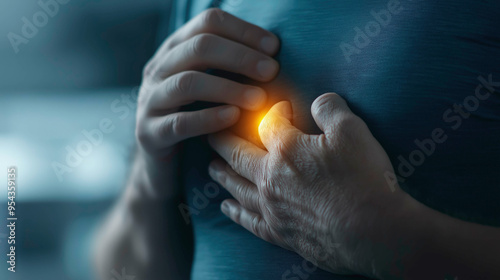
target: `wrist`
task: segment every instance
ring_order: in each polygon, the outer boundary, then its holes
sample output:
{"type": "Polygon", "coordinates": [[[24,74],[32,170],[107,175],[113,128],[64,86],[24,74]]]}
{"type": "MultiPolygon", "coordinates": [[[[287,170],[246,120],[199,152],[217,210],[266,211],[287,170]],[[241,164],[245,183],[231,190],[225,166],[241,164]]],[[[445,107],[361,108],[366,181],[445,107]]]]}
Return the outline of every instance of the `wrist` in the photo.
{"type": "Polygon", "coordinates": [[[373,230],[369,239],[371,240],[371,261],[365,268],[365,275],[378,279],[413,279],[414,274],[421,270],[421,260],[425,253],[423,249],[431,247],[432,239],[427,227],[423,224],[428,222],[425,218],[424,206],[409,195],[400,189],[398,191],[387,196],[383,205],[384,210],[379,213],[375,223],[373,223],[373,230]]]}
{"type": "Polygon", "coordinates": [[[439,244],[436,243],[441,232],[440,228],[447,227],[444,220],[440,219],[441,213],[435,216],[435,211],[429,208],[412,197],[408,194],[403,192],[398,200],[396,210],[398,214],[392,216],[392,229],[389,229],[387,241],[392,252],[391,259],[387,260],[384,265],[380,267],[377,278],[382,279],[430,279],[428,272],[433,270],[432,267],[441,265],[438,261],[447,257],[439,255],[438,250],[439,244]]]}
{"type": "Polygon", "coordinates": [[[132,173],[132,177],[130,181],[131,188],[134,189],[140,199],[148,201],[167,201],[180,200],[182,196],[179,179],[179,169],[178,150],[172,150],[169,157],[161,160],[153,157],[145,151],[138,149],[136,155],[132,173]]]}

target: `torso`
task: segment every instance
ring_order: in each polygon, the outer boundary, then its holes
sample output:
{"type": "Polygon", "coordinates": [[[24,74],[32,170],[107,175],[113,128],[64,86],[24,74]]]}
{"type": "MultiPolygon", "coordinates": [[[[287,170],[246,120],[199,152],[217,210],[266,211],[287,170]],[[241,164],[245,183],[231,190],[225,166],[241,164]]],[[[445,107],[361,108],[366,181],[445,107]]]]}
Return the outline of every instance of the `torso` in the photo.
{"type": "MultiPolygon", "coordinates": [[[[286,99],[292,101],[295,125],[306,133],[319,133],[311,117],[310,106],[315,98],[326,92],[337,92],[346,99],[352,110],[362,118],[387,152],[396,170],[400,164],[400,155],[411,163],[410,154],[419,148],[414,141],[432,138],[432,131],[440,127],[448,137],[445,142],[436,144],[435,151],[425,156],[422,164],[412,164],[415,170],[409,175],[405,172],[398,174],[406,180],[399,185],[419,201],[437,210],[462,219],[479,223],[500,226],[500,106],[500,87],[473,110],[468,118],[458,118],[459,113],[444,114],[456,104],[462,104],[466,98],[473,105],[476,88],[481,84],[477,77],[482,76],[487,80],[491,73],[493,81],[500,81],[500,1],[399,1],[400,12],[391,14],[391,19],[377,34],[370,38],[371,42],[349,57],[350,63],[340,46],[343,42],[355,47],[356,26],[363,30],[369,23],[376,20],[371,11],[388,10],[388,4],[398,1],[376,0],[325,1],[317,0],[301,1],[229,0],[221,4],[222,9],[277,34],[281,40],[281,49],[276,58],[280,63],[281,69],[278,78],[270,83],[261,85],[271,97],[270,104],[286,99]]],[[[222,215],[219,209],[220,202],[231,196],[220,187],[216,197],[207,196],[208,206],[192,201],[197,190],[203,193],[206,185],[209,192],[215,186],[207,174],[208,163],[214,156],[203,137],[185,142],[183,178],[190,207],[200,211],[191,217],[195,234],[195,261],[193,265],[193,279],[281,279],[286,271],[302,264],[302,259],[296,254],[267,243],[255,237],[222,215]]],[[[195,0],[188,7],[188,18],[211,6],[211,1],[195,0]]],[[[332,275],[318,269],[307,279],[332,279],[332,275]]]]}

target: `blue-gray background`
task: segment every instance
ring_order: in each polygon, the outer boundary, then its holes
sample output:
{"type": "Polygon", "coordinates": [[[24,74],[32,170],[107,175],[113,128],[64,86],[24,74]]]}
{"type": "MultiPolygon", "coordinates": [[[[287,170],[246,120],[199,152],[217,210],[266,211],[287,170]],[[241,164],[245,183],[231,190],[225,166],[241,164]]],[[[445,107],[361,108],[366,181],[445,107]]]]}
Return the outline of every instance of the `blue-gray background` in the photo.
{"type": "Polygon", "coordinates": [[[0,279],[91,279],[91,270],[88,255],[92,235],[103,214],[112,204],[113,199],[123,188],[133,144],[133,107],[127,106],[130,110],[117,113],[111,109],[113,102],[122,108],[121,95],[134,95],[140,82],[142,67],[161,41],[163,32],[157,28],[168,13],[168,0],[143,0],[139,1],[113,0],[70,0],[66,5],[60,5],[59,10],[27,43],[19,45],[19,53],[15,52],[6,35],[11,32],[21,35],[22,18],[26,17],[31,21],[36,12],[42,11],[36,0],[0,1],[0,183],[0,253],[0,279]],[[115,127],[115,131],[104,135],[104,140],[69,173],[64,174],[61,182],[50,165],[54,162],[65,163],[66,146],[74,147],[85,139],[80,131],[98,129],[100,120],[109,118],[115,127]],[[7,252],[5,219],[7,204],[7,167],[12,165],[18,168],[16,247],[16,274],[7,272],[6,256],[7,252]]]}

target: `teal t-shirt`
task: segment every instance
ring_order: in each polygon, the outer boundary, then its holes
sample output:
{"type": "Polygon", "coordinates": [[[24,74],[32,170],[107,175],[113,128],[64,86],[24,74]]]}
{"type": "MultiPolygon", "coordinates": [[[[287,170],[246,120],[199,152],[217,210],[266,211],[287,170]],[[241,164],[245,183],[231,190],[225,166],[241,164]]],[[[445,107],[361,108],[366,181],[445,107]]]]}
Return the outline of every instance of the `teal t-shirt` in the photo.
{"type": "MultiPolygon", "coordinates": [[[[319,133],[310,113],[310,106],[316,97],[326,92],[337,92],[346,99],[352,110],[362,118],[387,152],[399,177],[401,187],[419,201],[437,210],[461,219],[500,227],[500,49],[500,0],[474,1],[452,0],[435,1],[355,0],[330,1],[314,0],[230,0],[224,1],[186,0],[175,1],[173,23],[178,27],[205,9],[216,6],[241,18],[273,32],[281,39],[281,49],[277,56],[281,69],[277,79],[267,84],[260,84],[274,100],[286,99],[292,102],[294,113],[294,124],[306,133],[319,133]]],[[[185,142],[183,154],[182,178],[188,203],[194,211],[191,216],[195,239],[195,246],[192,276],[195,280],[258,279],[349,279],[354,276],[337,276],[319,269],[312,269],[296,254],[261,240],[227,218],[219,210],[221,201],[231,196],[222,188],[216,185],[207,174],[208,163],[216,156],[208,147],[205,136],[185,142]]]]}

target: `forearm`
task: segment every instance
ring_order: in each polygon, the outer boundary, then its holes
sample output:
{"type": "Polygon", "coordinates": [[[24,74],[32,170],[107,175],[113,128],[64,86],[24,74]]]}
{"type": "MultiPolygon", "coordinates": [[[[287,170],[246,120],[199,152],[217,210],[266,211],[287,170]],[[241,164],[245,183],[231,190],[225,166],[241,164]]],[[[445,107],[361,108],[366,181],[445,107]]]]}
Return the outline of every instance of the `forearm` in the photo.
{"type": "Polygon", "coordinates": [[[175,166],[166,163],[153,166],[142,155],[137,155],[134,164],[131,177],[125,191],[105,222],[97,237],[96,248],[96,265],[101,278],[108,279],[113,269],[120,273],[124,267],[129,275],[134,275],[141,279],[189,279],[189,274],[192,257],[192,235],[190,226],[186,224],[178,208],[181,198],[178,186],[171,186],[177,183],[174,177],[177,172],[175,166]]]}
{"type": "Polygon", "coordinates": [[[456,219],[434,210],[422,204],[408,196],[406,206],[406,224],[414,224],[410,227],[403,225],[400,235],[405,235],[411,238],[402,238],[414,244],[407,244],[407,248],[412,248],[410,252],[403,257],[400,263],[403,269],[399,270],[399,277],[407,279],[500,279],[500,258],[498,254],[500,250],[500,228],[490,227],[463,221],[456,219]]]}

